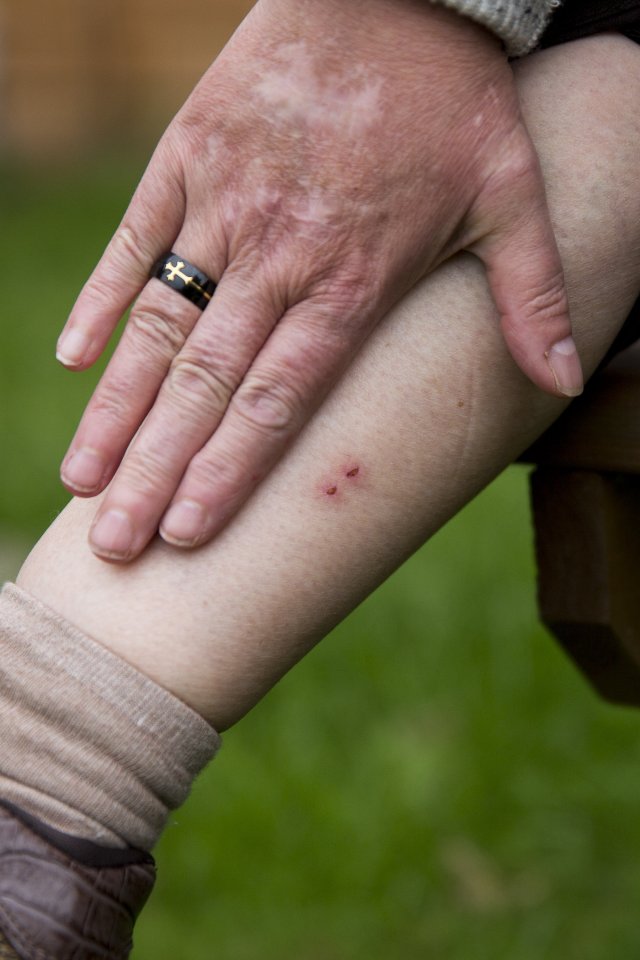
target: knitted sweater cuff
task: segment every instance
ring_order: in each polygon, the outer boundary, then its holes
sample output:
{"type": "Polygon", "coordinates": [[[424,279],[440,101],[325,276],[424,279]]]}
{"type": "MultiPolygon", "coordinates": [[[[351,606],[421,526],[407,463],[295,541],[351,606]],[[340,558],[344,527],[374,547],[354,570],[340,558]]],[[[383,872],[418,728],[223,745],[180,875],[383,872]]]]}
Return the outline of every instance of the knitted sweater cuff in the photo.
{"type": "Polygon", "coordinates": [[[529,53],[537,44],[553,12],[560,4],[560,0],[434,0],[481,24],[499,37],[504,43],[508,57],[519,57],[529,53]]]}

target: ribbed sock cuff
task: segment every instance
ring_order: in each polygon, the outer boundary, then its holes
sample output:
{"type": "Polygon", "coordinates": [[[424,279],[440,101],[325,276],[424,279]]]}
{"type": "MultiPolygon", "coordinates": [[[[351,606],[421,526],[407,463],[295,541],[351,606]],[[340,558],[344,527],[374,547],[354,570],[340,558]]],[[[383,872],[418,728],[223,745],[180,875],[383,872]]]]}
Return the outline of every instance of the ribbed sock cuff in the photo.
{"type": "Polygon", "coordinates": [[[181,701],[21,589],[9,583],[0,596],[0,796],[57,829],[106,845],[127,845],[150,851],[157,841],[170,811],[184,803],[195,777],[218,751],[220,738],[207,722],[181,701]]]}
{"type": "Polygon", "coordinates": [[[505,45],[507,54],[511,57],[520,57],[530,52],[537,44],[553,12],[560,4],[560,0],[502,0],[498,2],[494,0],[431,0],[446,6],[484,26],[499,37],[505,45]]]}

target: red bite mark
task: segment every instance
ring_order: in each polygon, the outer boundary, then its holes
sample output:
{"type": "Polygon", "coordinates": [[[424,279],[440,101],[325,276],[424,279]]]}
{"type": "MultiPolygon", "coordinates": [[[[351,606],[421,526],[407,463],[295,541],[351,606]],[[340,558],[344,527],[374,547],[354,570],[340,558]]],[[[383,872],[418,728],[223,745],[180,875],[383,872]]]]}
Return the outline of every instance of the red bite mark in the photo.
{"type": "Polygon", "coordinates": [[[357,466],[353,468],[346,472],[346,476],[349,478],[353,478],[357,476],[359,473],[359,469],[361,469],[357,466]]]}
{"type": "Polygon", "coordinates": [[[337,492],[337,486],[333,486],[329,487],[326,491],[327,495],[332,496],[336,494],[337,492]]]}

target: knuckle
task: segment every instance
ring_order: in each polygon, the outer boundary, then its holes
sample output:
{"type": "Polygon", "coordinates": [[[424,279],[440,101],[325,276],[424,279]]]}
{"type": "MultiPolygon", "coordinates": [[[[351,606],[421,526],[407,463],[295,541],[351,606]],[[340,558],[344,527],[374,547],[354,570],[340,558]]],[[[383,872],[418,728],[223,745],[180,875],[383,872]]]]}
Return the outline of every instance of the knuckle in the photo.
{"type": "Polygon", "coordinates": [[[301,404],[291,384],[287,384],[275,375],[262,374],[247,379],[234,397],[234,409],[252,428],[270,433],[290,433],[295,426],[301,404]]]}
{"type": "Polygon", "coordinates": [[[115,381],[98,390],[90,402],[89,412],[93,418],[108,426],[123,427],[127,426],[130,418],[130,405],[129,400],[131,391],[128,387],[115,381]]]}
{"type": "Polygon", "coordinates": [[[208,365],[203,358],[178,354],[172,362],[168,378],[167,387],[175,402],[189,409],[196,407],[198,412],[220,416],[228,406],[234,389],[233,385],[218,371],[208,365]]]}
{"type": "Polygon", "coordinates": [[[131,268],[131,261],[135,262],[138,268],[146,274],[150,268],[153,257],[151,251],[146,249],[141,237],[135,228],[125,219],[116,231],[111,241],[110,251],[120,264],[125,266],[128,272],[131,268]]]}
{"type": "Polygon", "coordinates": [[[538,283],[529,290],[525,301],[526,305],[526,314],[525,319],[532,320],[539,324],[554,323],[559,319],[564,319],[568,311],[568,305],[562,270],[558,271],[549,277],[542,285],[538,283]]]}
{"type": "Polygon", "coordinates": [[[104,256],[88,282],[86,288],[89,295],[99,304],[110,304],[114,296],[114,278],[131,278],[132,270],[138,274],[141,282],[148,276],[153,259],[151,252],[146,251],[133,226],[123,223],[116,231],[111,240],[104,256]]]}
{"type": "Polygon", "coordinates": [[[128,491],[130,495],[155,498],[160,490],[165,490],[174,479],[171,462],[163,458],[161,452],[148,449],[140,450],[132,449],[125,460],[120,475],[119,483],[128,491]]]}
{"type": "Polygon", "coordinates": [[[561,335],[570,332],[569,310],[562,271],[542,281],[537,278],[527,285],[521,286],[518,308],[503,314],[501,321],[505,335],[514,338],[529,337],[532,331],[541,341],[553,342],[561,335]]]}
{"type": "Polygon", "coordinates": [[[190,465],[188,475],[188,482],[191,489],[197,492],[198,499],[205,500],[213,489],[216,493],[216,502],[221,498],[232,497],[237,488],[239,477],[243,476],[244,471],[238,458],[218,450],[215,454],[211,452],[203,453],[193,459],[190,465]]]}
{"type": "Polygon", "coordinates": [[[324,322],[338,322],[344,325],[346,321],[351,321],[361,313],[364,306],[377,296],[383,287],[379,278],[383,271],[376,271],[373,267],[371,260],[364,251],[350,251],[340,269],[319,280],[313,288],[314,304],[319,317],[324,322]]]}
{"type": "Polygon", "coordinates": [[[532,187],[537,187],[541,182],[541,178],[538,159],[531,144],[525,139],[520,136],[509,140],[496,158],[492,158],[485,182],[485,189],[496,192],[525,190],[530,191],[532,187]]]}
{"type": "Polygon", "coordinates": [[[174,356],[183,346],[185,339],[185,335],[174,319],[170,319],[160,311],[154,309],[148,305],[137,305],[131,312],[127,326],[127,335],[135,337],[139,344],[152,347],[154,353],[158,351],[164,356],[174,356]]]}

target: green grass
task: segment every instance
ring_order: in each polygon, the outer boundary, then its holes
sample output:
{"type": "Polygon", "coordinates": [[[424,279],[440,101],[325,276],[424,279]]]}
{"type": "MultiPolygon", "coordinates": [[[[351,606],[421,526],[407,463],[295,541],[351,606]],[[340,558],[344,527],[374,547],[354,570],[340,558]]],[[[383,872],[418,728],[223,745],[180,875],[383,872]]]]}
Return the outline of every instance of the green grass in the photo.
{"type": "Polygon", "coordinates": [[[3,280],[2,345],[0,356],[0,438],[3,454],[3,468],[0,472],[0,531],[27,533],[33,538],[69,499],[56,480],[59,463],[99,372],[79,375],[66,372],[54,360],[56,340],[77,292],[94,265],[122,213],[129,189],[135,182],[135,172],[112,164],[88,171],[72,171],[47,179],[0,169],[0,215],[2,223],[0,270],[3,280]]]}
{"type": "MultiPolygon", "coordinates": [[[[227,734],[221,755],[197,784],[189,804],[176,814],[157,852],[160,869],[158,889],[139,925],[134,960],[390,960],[560,960],[638,960],[640,933],[636,919],[640,894],[639,743],[637,714],[601,704],[536,621],[526,472],[513,467],[439,534],[303,662],[241,725],[227,734]]],[[[67,499],[57,484],[57,467],[95,378],[64,373],[52,360],[56,336],[75,294],[118,219],[138,170],[106,165],[73,176],[39,179],[8,172],[2,180],[4,311],[0,388],[3,469],[0,473],[0,539],[7,543],[32,539],[67,499]]]]}

